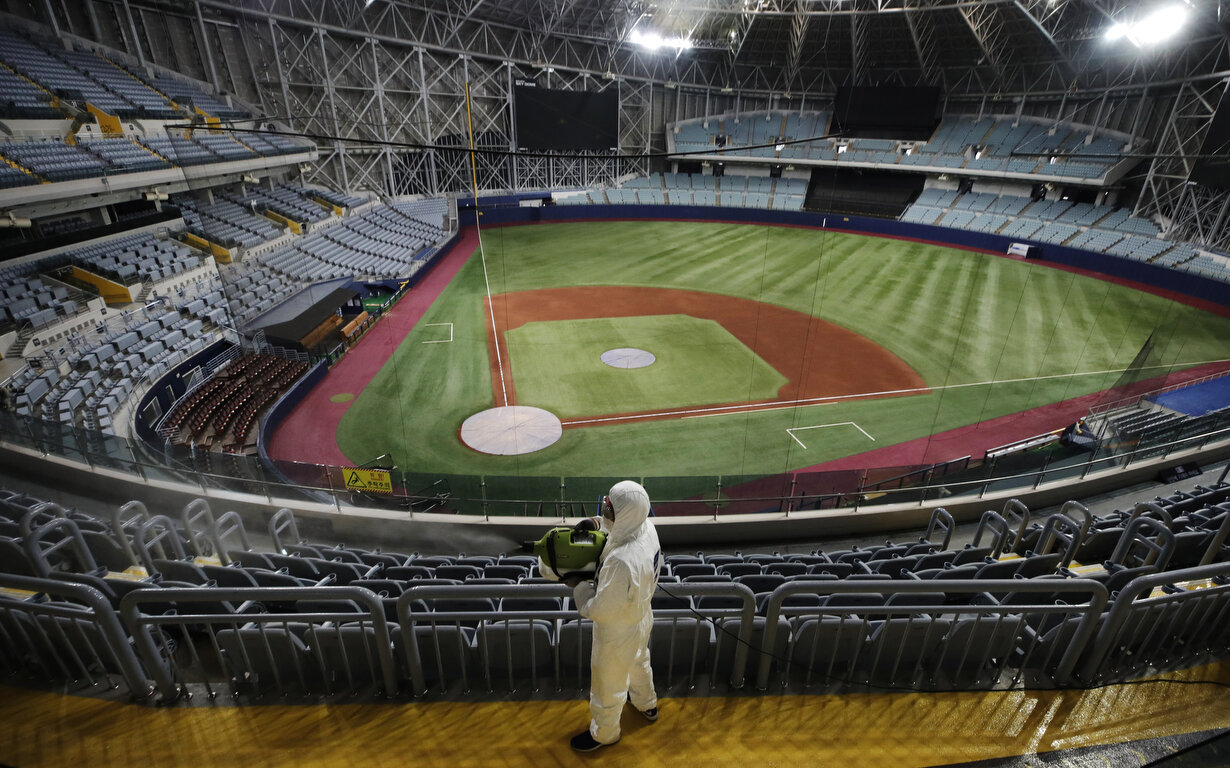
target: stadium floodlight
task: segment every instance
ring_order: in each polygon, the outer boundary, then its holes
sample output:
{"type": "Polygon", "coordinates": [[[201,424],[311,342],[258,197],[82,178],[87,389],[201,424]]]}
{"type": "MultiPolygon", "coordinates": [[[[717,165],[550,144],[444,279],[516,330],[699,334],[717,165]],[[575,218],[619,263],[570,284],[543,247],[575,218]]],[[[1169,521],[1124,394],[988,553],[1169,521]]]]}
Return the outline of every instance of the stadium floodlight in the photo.
{"type": "Polygon", "coordinates": [[[662,48],[670,48],[680,51],[692,49],[691,38],[676,36],[667,37],[655,31],[643,31],[639,29],[635,29],[628,35],[631,42],[650,51],[656,51],[662,48]]]}
{"type": "Polygon", "coordinates": [[[1170,38],[1179,32],[1186,20],[1189,13],[1189,7],[1181,2],[1160,7],[1142,17],[1132,21],[1117,22],[1108,29],[1105,36],[1108,41],[1117,41],[1125,38],[1137,47],[1157,44],[1170,38]]]}

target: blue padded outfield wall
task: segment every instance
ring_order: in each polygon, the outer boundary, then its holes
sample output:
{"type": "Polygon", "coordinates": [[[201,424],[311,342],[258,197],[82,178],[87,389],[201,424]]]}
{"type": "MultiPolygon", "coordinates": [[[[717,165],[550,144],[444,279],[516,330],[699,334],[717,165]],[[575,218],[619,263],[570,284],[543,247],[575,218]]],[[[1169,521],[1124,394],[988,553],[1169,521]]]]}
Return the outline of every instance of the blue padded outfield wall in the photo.
{"type": "MultiPolygon", "coordinates": [[[[796,211],[680,205],[554,205],[522,207],[521,200],[543,199],[543,193],[536,194],[480,198],[483,226],[594,220],[679,220],[751,223],[819,228],[877,236],[909,239],[1004,254],[1011,244],[1019,242],[1035,246],[1035,253],[1041,252],[1041,260],[1100,273],[1153,286],[1224,306],[1230,306],[1230,285],[1219,281],[1125,258],[1024,239],[973,231],[869,217],[796,211]]],[[[460,226],[472,226],[475,220],[473,198],[458,198],[458,215],[460,226]]]]}

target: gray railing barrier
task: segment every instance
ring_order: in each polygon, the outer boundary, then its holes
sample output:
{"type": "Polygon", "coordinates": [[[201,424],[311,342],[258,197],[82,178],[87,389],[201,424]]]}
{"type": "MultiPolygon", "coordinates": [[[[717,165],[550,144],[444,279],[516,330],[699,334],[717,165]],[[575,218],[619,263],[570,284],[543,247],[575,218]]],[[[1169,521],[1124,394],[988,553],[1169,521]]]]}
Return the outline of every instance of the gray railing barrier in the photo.
{"type": "MultiPolygon", "coordinates": [[[[51,520],[30,531],[22,540],[22,545],[29,563],[39,577],[48,578],[57,566],[52,557],[73,560],[78,570],[85,572],[95,572],[98,568],[98,564],[86,543],[77,524],[69,518],[59,517],[51,520]]],[[[32,520],[32,514],[28,514],[23,520],[32,520]]],[[[37,506],[32,512],[38,512],[37,506]]]]}
{"type": "MultiPolygon", "coordinates": [[[[419,696],[429,693],[428,672],[444,693],[451,684],[460,685],[462,692],[469,691],[471,676],[464,645],[486,628],[501,624],[505,633],[502,649],[506,658],[493,660],[503,669],[510,689],[516,686],[512,622],[526,622],[517,628],[527,630],[529,654],[539,653],[537,634],[532,621],[549,621],[562,633],[566,622],[578,621],[575,628],[569,627],[570,635],[575,630],[576,656],[567,658],[559,634],[552,639],[554,646],[547,646],[556,689],[561,691],[567,675],[563,667],[570,662],[575,667],[578,686],[586,679],[589,666],[585,635],[590,621],[581,619],[575,609],[562,604],[558,610],[510,610],[498,608],[494,601],[509,598],[528,601],[570,598],[573,590],[562,584],[458,585],[417,585],[410,581],[405,592],[397,599],[397,613],[403,639],[402,648],[414,695],[419,696]],[[452,681],[445,660],[458,661],[457,678],[452,681]],[[464,601],[491,600],[494,607],[486,608],[464,601]],[[426,642],[430,658],[425,661],[419,642],[426,642]],[[423,610],[425,601],[431,600],[434,610],[423,610]]],[[[756,608],[752,591],[743,584],[729,583],[671,583],[660,585],[656,598],[714,598],[727,600],[732,604],[698,608],[680,607],[654,608],[655,621],[671,622],[674,630],[682,618],[698,622],[737,618],[741,621],[733,654],[729,683],[734,688],[742,687],[756,608]]],[[[707,658],[711,644],[698,648],[694,642],[685,663],[676,664],[677,631],[667,639],[667,659],[651,656],[657,674],[663,675],[670,686],[676,666],[687,666],[687,681],[690,686],[713,668],[707,658]]],[[[482,668],[477,671],[491,691],[494,680],[492,657],[478,653],[471,661],[482,668]]],[[[541,685],[539,664],[526,664],[531,686],[537,691],[541,685]]]]}
{"type": "MultiPolygon", "coordinates": [[[[779,619],[816,619],[811,632],[812,642],[805,668],[805,683],[810,684],[818,661],[827,663],[819,677],[855,684],[874,684],[874,671],[883,669],[884,652],[892,654],[888,687],[918,689],[921,676],[935,683],[942,667],[956,665],[948,677],[959,682],[963,675],[975,671],[974,683],[981,683],[985,666],[994,661],[991,688],[1010,665],[1016,670],[1010,682],[1016,684],[1029,669],[1055,684],[1065,684],[1095,630],[1107,600],[1106,588],[1091,579],[1035,579],[880,581],[855,579],[787,582],[774,590],[767,602],[762,649],[770,652],[760,657],[755,688],[768,690],[775,649],[779,649],[779,619]],[[789,598],[825,595],[829,604],[787,605],[789,598]],[[983,599],[958,605],[950,602],[958,594],[983,599]],[[883,598],[881,602],[859,600],[842,595],[871,595],[883,598]],[[899,682],[903,664],[908,665],[909,685],[899,682]],[[918,600],[898,599],[894,595],[919,595],[918,600]],[[966,662],[981,662],[971,670],[966,662]]],[[[797,622],[791,626],[791,644],[800,645],[803,625],[797,622]]],[[[783,661],[798,668],[793,653],[783,661]]]]}
{"type": "Polygon", "coordinates": [[[347,623],[373,638],[371,643],[363,642],[365,659],[387,698],[397,693],[397,672],[392,650],[392,638],[382,602],[376,594],[362,587],[331,587],[165,588],[132,591],[121,600],[120,612],[135,641],[137,652],[155,674],[155,683],[165,701],[179,698],[193,682],[203,684],[211,698],[216,696],[207,665],[189,643],[190,667],[174,659],[168,667],[156,664],[160,647],[154,635],[165,637],[170,628],[184,634],[192,627],[205,631],[215,667],[233,671],[232,692],[237,695],[240,682],[255,682],[259,688],[270,682],[280,696],[297,688],[306,692],[334,692],[330,671],[343,674],[347,687],[354,690],[360,669],[352,663],[344,636],[347,623]],[[301,630],[327,641],[336,641],[337,657],[326,658],[319,643],[313,642],[310,649],[297,634],[301,630]],[[266,607],[302,607],[308,610],[266,611],[266,607]],[[186,611],[192,605],[215,606],[215,610],[186,611]],[[157,612],[145,613],[146,606],[155,606],[157,612]],[[175,609],[167,612],[166,605],[173,604],[175,609]]]}
{"type": "MultiPolygon", "coordinates": [[[[994,580],[793,580],[760,597],[762,613],[756,616],[757,595],[739,582],[666,582],[659,588],[653,637],[655,673],[667,683],[742,686],[751,661],[757,690],[769,690],[775,662],[785,689],[817,679],[843,687],[919,690],[951,688],[981,690],[1032,685],[1084,685],[1151,673],[1164,667],[1188,666],[1224,656],[1230,642],[1230,562],[1135,578],[1110,605],[1107,588],[1098,580],[1055,577],[994,580]]],[[[406,590],[397,598],[355,586],[224,588],[149,587],[124,594],[118,616],[99,590],[77,584],[16,576],[0,576],[0,587],[62,596],[81,605],[0,599],[0,646],[13,651],[15,627],[39,628],[40,635],[23,636],[23,646],[55,665],[46,675],[86,676],[92,684],[112,669],[139,699],[155,690],[168,702],[199,686],[216,697],[215,684],[227,684],[232,693],[274,691],[280,695],[371,691],[390,698],[407,679],[412,695],[447,694],[453,682],[468,694],[473,680],[515,691],[525,679],[537,693],[552,678],[557,692],[569,685],[584,686],[588,677],[587,623],[567,601],[572,590],[561,584],[403,584],[406,590]],[[47,632],[56,622],[87,640],[85,654],[47,632]]]]}
{"type": "Polygon", "coordinates": [[[142,562],[130,538],[143,522],[149,519],[151,515],[143,502],[133,499],[118,507],[110,507],[109,521],[116,540],[134,564],[142,562]]]}
{"type": "MultiPolygon", "coordinates": [[[[98,685],[100,677],[110,689],[120,688],[112,676],[117,674],[134,699],[145,699],[155,690],[130,644],[117,614],[101,592],[93,587],[61,581],[0,573],[0,588],[45,595],[71,602],[0,599],[0,646],[6,650],[0,657],[0,666],[12,666],[14,672],[27,673],[39,670],[48,677],[74,681],[84,679],[91,685],[98,685]]],[[[153,668],[161,665],[155,648],[153,668]]]]}
{"type": "MultiPolygon", "coordinates": [[[[232,456],[225,472],[217,473],[187,466],[169,455],[152,455],[144,443],[0,411],[0,443],[62,456],[80,465],[123,471],[148,482],[153,479],[191,483],[206,492],[213,488],[226,488],[257,495],[280,507],[283,499],[307,496],[323,499],[326,493],[334,503],[368,504],[331,481],[331,469],[324,465],[276,462],[276,470],[232,456]]],[[[1034,489],[1045,483],[1084,480],[1090,473],[1127,468],[1155,455],[1169,456],[1176,451],[1202,451],[1216,444],[1221,451],[1230,437],[1230,411],[1200,434],[1130,449],[1101,450],[1068,462],[1051,462],[1007,474],[991,472],[964,473],[940,482],[900,489],[887,489],[873,500],[855,491],[856,486],[811,494],[802,486],[825,482],[823,473],[792,472],[783,477],[783,493],[740,499],[739,506],[720,509],[721,516],[775,509],[793,515],[804,498],[806,510],[839,507],[855,510],[892,504],[907,504],[922,507],[963,502],[1006,491],[1034,489]]],[[[422,488],[437,482],[450,481],[449,508],[461,514],[518,515],[529,509],[556,511],[555,503],[592,505],[591,495],[572,500],[551,495],[526,495],[521,490],[503,490],[493,495],[477,490],[483,478],[457,475],[422,476],[411,473],[394,473],[394,487],[399,489],[422,488]]],[[[713,516],[720,514],[711,503],[710,490],[716,495],[716,485],[704,486],[715,478],[670,478],[667,487],[681,485],[678,492],[655,493],[661,513],[713,516]]],[[[405,503],[408,518],[422,509],[439,505],[439,496],[418,497],[400,491],[392,498],[405,503]]],[[[525,478],[519,489],[543,479],[525,478]]],[[[1006,514],[1014,528],[1020,521],[1015,514],[1006,514]]],[[[587,478],[568,478],[570,488],[587,478]]]]}
{"type": "Polygon", "coordinates": [[[1230,639],[1230,561],[1186,569],[1140,576],[1128,583],[1117,596],[1081,669],[1080,679],[1088,683],[1114,682],[1144,672],[1177,667],[1224,655],[1230,639]]]}

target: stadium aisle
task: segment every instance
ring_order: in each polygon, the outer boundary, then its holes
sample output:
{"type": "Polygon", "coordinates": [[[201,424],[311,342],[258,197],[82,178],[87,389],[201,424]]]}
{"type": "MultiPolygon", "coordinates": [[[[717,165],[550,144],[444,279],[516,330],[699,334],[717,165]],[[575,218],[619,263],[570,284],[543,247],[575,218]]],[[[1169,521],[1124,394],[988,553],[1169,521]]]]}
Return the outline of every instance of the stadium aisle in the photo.
{"type": "Polygon", "coordinates": [[[588,722],[585,701],[336,703],[292,706],[279,704],[235,706],[194,701],[194,706],[150,707],[0,687],[0,762],[17,768],[79,765],[94,768],[142,765],[203,767],[216,765],[372,768],[413,765],[488,766],[554,766],[605,762],[627,766],[890,766],[900,768],[975,762],[980,765],[1082,764],[1142,765],[1230,727],[1230,663],[1165,675],[1185,682],[1148,682],[1081,691],[1024,691],[928,694],[797,695],[663,699],[660,720],[651,726],[626,709],[621,743],[585,757],[571,752],[566,740],[588,722]],[[1105,745],[1115,745],[1111,764],[1096,756],[1105,745]],[[1067,763],[1063,750],[1076,750],[1077,762],[1067,763]],[[1019,757],[1050,752],[1034,761],[1019,757]]]}

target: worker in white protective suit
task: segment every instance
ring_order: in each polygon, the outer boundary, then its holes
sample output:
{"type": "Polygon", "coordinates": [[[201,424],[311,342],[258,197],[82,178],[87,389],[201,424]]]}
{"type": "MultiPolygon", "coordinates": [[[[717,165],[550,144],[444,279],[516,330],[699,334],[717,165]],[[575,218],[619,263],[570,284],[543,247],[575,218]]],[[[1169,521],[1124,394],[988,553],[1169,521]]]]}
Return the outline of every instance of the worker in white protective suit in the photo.
{"type": "Polygon", "coordinates": [[[625,701],[631,699],[632,705],[651,723],[658,719],[658,704],[653,682],[648,643],[653,623],[651,601],[656,589],[661,556],[658,537],[650,519],[650,500],[644,488],[636,482],[625,481],[615,484],[602,502],[602,518],[583,521],[581,526],[599,527],[607,533],[607,541],[599,558],[595,580],[580,581],[574,585],[574,598],[580,614],[594,623],[591,660],[590,727],[570,740],[576,751],[590,752],[615,743],[620,739],[620,720],[625,701]]]}

